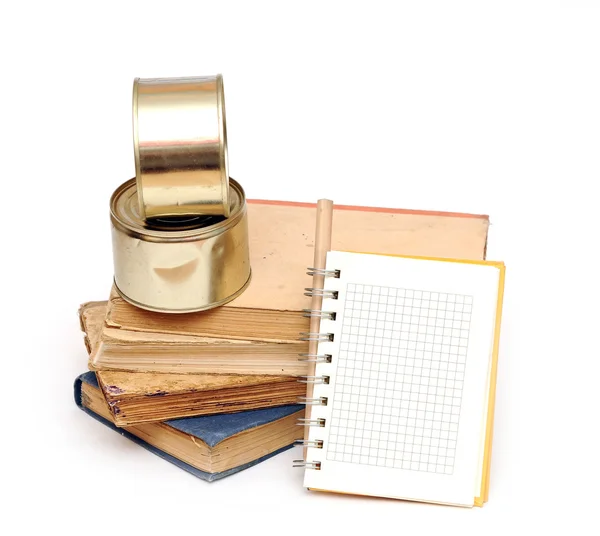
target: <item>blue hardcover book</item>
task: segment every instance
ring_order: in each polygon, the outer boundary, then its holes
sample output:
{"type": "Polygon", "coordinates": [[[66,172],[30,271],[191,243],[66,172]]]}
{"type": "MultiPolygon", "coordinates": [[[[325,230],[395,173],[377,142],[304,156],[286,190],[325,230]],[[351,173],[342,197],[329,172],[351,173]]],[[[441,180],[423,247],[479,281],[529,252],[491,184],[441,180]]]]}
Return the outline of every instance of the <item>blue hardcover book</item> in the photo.
{"type": "Polygon", "coordinates": [[[303,416],[304,406],[292,405],[227,414],[186,418],[157,423],[149,423],[120,428],[115,426],[93,372],[86,372],[75,379],[74,390],[75,402],[84,411],[110,428],[164,459],[208,482],[220,479],[248,468],[292,447],[295,440],[303,438],[303,428],[296,425],[297,418],[303,416]],[[177,452],[177,458],[171,453],[177,452]]]}

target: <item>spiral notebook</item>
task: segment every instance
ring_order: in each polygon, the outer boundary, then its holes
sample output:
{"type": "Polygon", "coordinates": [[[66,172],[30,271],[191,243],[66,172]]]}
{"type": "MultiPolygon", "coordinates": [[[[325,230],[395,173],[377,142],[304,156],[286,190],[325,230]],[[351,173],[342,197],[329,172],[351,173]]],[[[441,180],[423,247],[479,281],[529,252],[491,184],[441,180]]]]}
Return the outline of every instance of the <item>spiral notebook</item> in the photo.
{"type": "Polygon", "coordinates": [[[306,338],[318,341],[318,352],[311,357],[316,363],[311,396],[305,402],[312,405],[310,419],[302,421],[310,430],[305,444],[306,450],[304,485],[310,489],[466,506],[483,505],[488,494],[496,373],[505,266],[498,262],[397,257],[334,251],[327,254],[324,289],[308,289],[323,297],[319,332],[306,334],[306,338]]]}

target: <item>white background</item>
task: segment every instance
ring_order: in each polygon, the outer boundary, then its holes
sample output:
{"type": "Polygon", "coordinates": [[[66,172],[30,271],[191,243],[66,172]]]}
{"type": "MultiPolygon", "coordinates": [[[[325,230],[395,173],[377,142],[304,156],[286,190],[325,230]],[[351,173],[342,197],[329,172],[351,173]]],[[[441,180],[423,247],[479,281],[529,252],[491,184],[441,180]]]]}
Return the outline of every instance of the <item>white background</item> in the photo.
{"type": "Polygon", "coordinates": [[[13,526],[12,533],[60,529],[63,534],[190,534],[202,532],[348,534],[369,532],[462,534],[501,534],[553,528],[580,534],[597,531],[600,359],[598,182],[600,174],[600,11],[592,1],[317,2],[146,2],[3,2],[0,7],[0,206],[2,210],[2,427],[0,484],[3,490],[0,525],[13,526]],[[71,394],[72,379],[85,368],[86,357],[75,311],[82,301],[106,298],[112,280],[108,204],[111,191],[134,174],[130,110],[133,77],[215,74],[225,74],[231,175],[242,182],[249,197],[309,201],[328,196],[338,203],[486,213],[492,217],[488,258],[505,260],[508,269],[499,373],[490,503],[475,510],[305,492],[290,461],[300,453],[291,451],[238,475],[209,486],[113,433],[76,409],[71,394]]]}

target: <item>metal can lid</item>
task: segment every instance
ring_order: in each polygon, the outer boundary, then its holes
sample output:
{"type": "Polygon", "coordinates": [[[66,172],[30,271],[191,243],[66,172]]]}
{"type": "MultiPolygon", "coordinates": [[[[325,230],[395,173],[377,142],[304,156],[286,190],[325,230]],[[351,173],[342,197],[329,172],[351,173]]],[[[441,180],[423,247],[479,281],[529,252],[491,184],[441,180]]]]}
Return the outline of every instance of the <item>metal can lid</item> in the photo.
{"type": "Polygon", "coordinates": [[[167,242],[186,242],[217,235],[236,225],[246,212],[246,203],[244,190],[238,182],[230,178],[230,217],[218,216],[191,216],[145,219],[140,215],[136,179],[130,179],[117,188],[110,198],[111,221],[113,225],[129,235],[146,241],[167,242]]]}

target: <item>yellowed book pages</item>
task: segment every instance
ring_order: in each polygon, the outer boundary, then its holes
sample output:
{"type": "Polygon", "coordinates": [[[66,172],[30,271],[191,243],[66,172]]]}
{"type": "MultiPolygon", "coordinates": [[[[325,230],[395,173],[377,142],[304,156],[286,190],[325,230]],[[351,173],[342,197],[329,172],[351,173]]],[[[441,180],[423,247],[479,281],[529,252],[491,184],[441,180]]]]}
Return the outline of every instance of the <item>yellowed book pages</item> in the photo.
{"type": "Polygon", "coordinates": [[[178,418],[229,413],[279,406],[296,404],[299,396],[304,396],[305,386],[297,381],[297,378],[287,376],[263,375],[193,374],[187,375],[144,373],[128,373],[117,371],[97,372],[98,382],[117,426],[125,426],[147,422],[158,422],[178,418]]]}
{"type": "Polygon", "coordinates": [[[308,321],[299,311],[238,308],[227,305],[199,313],[173,314],[147,311],[133,306],[121,298],[113,287],[106,312],[106,328],[126,329],[132,331],[154,332],[209,337],[222,337],[225,327],[228,339],[270,342],[297,342],[298,332],[307,331],[308,321]]]}
{"type": "MultiPolygon", "coordinates": [[[[253,409],[292,404],[297,403],[297,397],[304,394],[306,387],[293,376],[273,375],[190,374],[135,373],[118,371],[97,371],[97,379],[116,425],[123,426],[145,422],[163,421],[176,418],[223,413],[231,413],[253,409]]],[[[107,302],[89,302],[81,306],[79,313],[88,352],[94,352],[98,344],[107,302]]]]}
{"type": "Polygon", "coordinates": [[[239,340],[168,334],[153,332],[138,332],[104,326],[99,344],[90,356],[89,363],[90,370],[118,370],[134,372],[147,372],[193,374],[213,373],[220,374],[242,374],[303,375],[306,371],[306,364],[298,360],[298,354],[307,351],[307,343],[299,341],[292,341],[281,343],[250,340],[239,340]]]}

